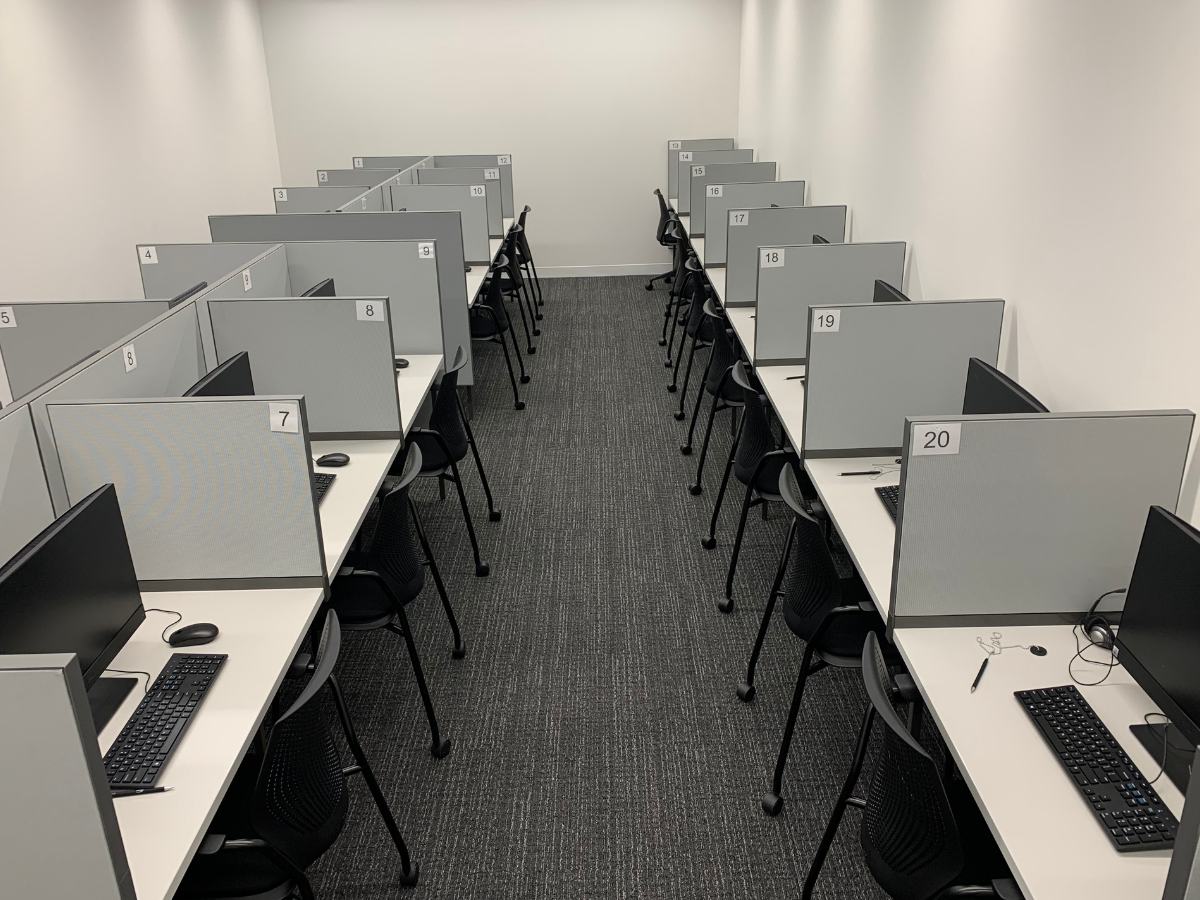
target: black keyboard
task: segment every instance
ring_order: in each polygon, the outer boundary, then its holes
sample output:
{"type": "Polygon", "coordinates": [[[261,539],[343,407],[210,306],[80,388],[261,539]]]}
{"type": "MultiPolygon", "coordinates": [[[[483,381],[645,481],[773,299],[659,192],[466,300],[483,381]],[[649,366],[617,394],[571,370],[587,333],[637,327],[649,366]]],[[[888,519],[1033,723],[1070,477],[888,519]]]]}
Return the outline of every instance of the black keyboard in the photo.
{"type": "Polygon", "coordinates": [[[1014,692],[1059,758],[1119,851],[1159,850],[1173,848],[1178,822],[1076,688],[1071,686],[1014,692]]]}
{"type": "Polygon", "coordinates": [[[899,485],[889,485],[874,488],[893,520],[896,521],[898,513],[898,507],[899,485]]]}
{"type": "Polygon", "coordinates": [[[324,497],[336,476],[335,474],[325,473],[314,473],[314,481],[317,498],[319,503],[323,501],[324,497]]]}
{"type": "Polygon", "coordinates": [[[227,656],[223,654],[202,654],[174,653],[170,658],[103,759],[110,788],[151,788],[227,656]]]}

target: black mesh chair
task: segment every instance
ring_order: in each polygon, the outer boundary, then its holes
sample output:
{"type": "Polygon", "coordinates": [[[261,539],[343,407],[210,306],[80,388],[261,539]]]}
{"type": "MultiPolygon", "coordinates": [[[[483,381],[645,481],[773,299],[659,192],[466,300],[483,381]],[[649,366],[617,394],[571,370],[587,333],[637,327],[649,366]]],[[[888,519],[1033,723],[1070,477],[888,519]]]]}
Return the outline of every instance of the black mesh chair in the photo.
{"type": "MultiPolygon", "coordinates": [[[[784,552],[765,608],[744,681],[736,689],[739,699],[747,703],[755,698],[754,672],[777,599],[783,597],[785,621],[792,633],[806,642],[770,790],[764,797],[761,804],[767,815],[776,816],[783,809],[782,780],[808,676],[827,667],[858,668],[861,663],[861,649],[866,633],[883,630],[884,624],[859,577],[840,578],[825,540],[822,526],[804,509],[801,491],[792,463],[785,463],[779,477],[779,494],[795,515],[784,546],[784,552]]],[[[889,660],[900,663],[894,649],[889,660]]]]}
{"type": "MultiPolygon", "coordinates": [[[[526,218],[531,209],[527,204],[510,230],[516,235],[515,247],[517,254],[517,260],[523,271],[536,290],[537,307],[544,307],[544,301],[540,286],[540,282],[527,236],[526,229],[526,218]]],[[[536,314],[536,320],[543,320],[543,312],[539,309],[536,314]]]]}
{"type": "Polygon", "coordinates": [[[779,446],[768,421],[759,387],[753,383],[741,360],[734,364],[731,378],[743,392],[744,406],[737,439],[733,442],[711,518],[709,532],[702,542],[703,547],[710,550],[716,547],[716,526],[731,471],[746,488],[726,580],[724,599],[717,602],[717,608],[725,614],[733,610],[732,588],[749,511],[753,506],[762,505],[766,514],[765,504],[784,500],[779,491],[779,476],[786,461],[797,458],[794,450],[779,446]]]}
{"type": "Polygon", "coordinates": [[[744,406],[743,390],[732,380],[733,365],[739,360],[739,354],[728,334],[726,321],[713,300],[705,300],[703,308],[704,314],[713,320],[712,326],[713,342],[706,369],[703,390],[698,390],[686,443],[680,447],[682,455],[690,455],[692,451],[692,440],[702,400],[707,393],[711,400],[703,444],[697,468],[695,483],[688,488],[694,496],[702,493],[702,474],[716,413],[727,409],[736,410],[744,406]]]}
{"type": "Polygon", "coordinates": [[[686,334],[686,326],[693,305],[698,302],[702,305],[709,296],[703,274],[703,266],[693,252],[689,251],[686,257],[682,272],[682,280],[675,303],[667,345],[667,356],[663,366],[678,369],[678,359],[681,354],[686,334]],[[684,330],[680,332],[679,354],[674,352],[674,339],[677,328],[680,323],[685,325],[684,330]]]}
{"type": "Polygon", "coordinates": [[[364,523],[366,551],[352,551],[332,584],[328,605],[337,611],[346,630],[371,630],[385,628],[404,639],[431,732],[431,754],[441,759],[450,751],[451,741],[441,739],[437,719],[405,610],[406,606],[418,597],[424,585],[426,565],[430,570],[453,635],[453,657],[460,660],[466,653],[457,622],[438,569],[409,494],[409,487],[422,468],[421,449],[415,444],[409,446],[400,482],[379,501],[376,514],[364,523]]]}
{"type": "Polygon", "coordinates": [[[464,349],[459,347],[453,365],[443,376],[436,393],[428,426],[411,428],[408,440],[420,447],[422,461],[420,477],[437,477],[441,496],[445,498],[445,482],[452,482],[456,487],[474,557],[477,577],[486,577],[491,569],[482,559],[467,500],[457,464],[465,458],[469,450],[473,456],[487,500],[490,521],[500,521],[501,511],[495,508],[487,479],[469,422],[462,412],[457,390],[458,374],[467,361],[464,349]]]}
{"type": "MultiPolygon", "coordinates": [[[[656,230],[655,238],[660,245],[671,250],[674,255],[677,251],[678,240],[672,230],[667,227],[672,220],[672,212],[660,190],[656,188],[653,192],[659,203],[660,217],[656,230]]],[[[646,291],[653,291],[655,281],[662,281],[668,285],[672,283],[674,276],[675,266],[673,261],[672,271],[653,277],[646,285],[646,291]]]]}
{"type": "Polygon", "coordinates": [[[515,304],[520,314],[527,341],[526,352],[530,355],[535,354],[537,348],[532,342],[532,336],[537,336],[541,333],[536,323],[535,314],[535,305],[528,291],[528,287],[517,260],[516,236],[511,230],[502,243],[501,254],[505,260],[505,265],[499,269],[501,288],[506,298],[515,304]]]}
{"type": "Polygon", "coordinates": [[[888,895],[899,900],[947,900],[960,897],[991,897],[1003,900],[1021,900],[1022,895],[965,784],[943,782],[939,768],[895,710],[893,702],[913,699],[916,690],[909,679],[892,679],[877,636],[872,632],[865,637],[860,664],[870,704],[864,717],[851,767],[804,883],[802,898],[809,900],[847,805],[863,809],[860,839],[868,870],[888,895]],[[864,800],[852,796],[864,762],[874,719],[878,717],[884,724],[882,743],[864,800]]]}
{"type": "Polygon", "coordinates": [[[672,220],[667,226],[679,242],[679,248],[677,252],[672,275],[671,285],[664,308],[664,319],[662,333],[659,343],[660,346],[667,346],[667,335],[673,313],[677,313],[681,299],[687,286],[685,279],[687,272],[685,268],[687,261],[695,256],[689,245],[681,224],[676,220],[672,220]]]}
{"type": "MultiPolygon", "coordinates": [[[[348,810],[347,776],[361,772],[399,855],[401,867],[398,883],[409,888],[419,882],[419,865],[412,858],[360,744],[333,671],[340,650],[340,628],[336,613],[329,609],[314,657],[302,652],[293,663],[288,680],[308,679],[296,698],[270,727],[264,752],[252,746],[227,791],[175,895],[186,900],[256,900],[291,897],[297,889],[304,900],[315,897],[304,871],[335,842],[344,825],[348,810]],[[326,685],[333,698],[344,736],[356,764],[344,768],[323,709],[326,685]]],[[[283,691],[296,692],[286,682],[283,691]]]]}
{"type": "Polygon", "coordinates": [[[675,359],[672,380],[667,389],[669,393],[679,392],[679,408],[673,415],[678,422],[685,418],[685,400],[696,350],[711,348],[715,321],[704,314],[704,303],[711,295],[707,280],[693,280],[693,282],[681,344],[675,359]],[[683,356],[683,345],[688,339],[692,339],[681,389],[678,383],[679,366],[683,356]]]}
{"type": "Polygon", "coordinates": [[[520,398],[505,335],[510,335],[520,368],[520,383],[529,383],[529,377],[525,372],[520,352],[505,306],[503,293],[498,272],[508,264],[506,257],[501,253],[493,263],[484,292],[483,301],[472,310],[470,317],[471,341],[476,342],[492,342],[499,343],[503,351],[514,395],[514,407],[518,410],[525,409],[525,404],[520,398]]]}

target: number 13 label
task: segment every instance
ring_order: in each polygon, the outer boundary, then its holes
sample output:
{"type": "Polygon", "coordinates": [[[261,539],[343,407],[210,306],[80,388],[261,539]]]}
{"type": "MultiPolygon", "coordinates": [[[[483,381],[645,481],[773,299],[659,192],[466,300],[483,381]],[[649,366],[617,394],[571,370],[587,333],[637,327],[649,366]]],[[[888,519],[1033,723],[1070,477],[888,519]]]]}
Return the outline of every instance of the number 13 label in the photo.
{"type": "Polygon", "coordinates": [[[911,449],[911,455],[957,455],[959,451],[961,423],[918,423],[913,426],[911,449]]]}
{"type": "Polygon", "coordinates": [[[299,430],[299,413],[298,406],[293,403],[286,403],[270,402],[269,407],[270,430],[274,432],[298,434],[299,430]]]}

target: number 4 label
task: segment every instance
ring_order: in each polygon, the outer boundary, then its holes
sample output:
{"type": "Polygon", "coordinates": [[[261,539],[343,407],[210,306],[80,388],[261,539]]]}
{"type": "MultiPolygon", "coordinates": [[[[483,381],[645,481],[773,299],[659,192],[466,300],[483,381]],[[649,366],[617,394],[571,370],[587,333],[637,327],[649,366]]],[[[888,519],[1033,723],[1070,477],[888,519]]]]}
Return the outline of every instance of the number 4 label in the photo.
{"type": "Polygon", "coordinates": [[[709,185],[707,188],[707,197],[716,197],[718,198],[723,196],[723,185],[709,185]]]}
{"type": "Polygon", "coordinates": [[[961,423],[918,423],[913,426],[911,449],[911,455],[957,455],[959,452],[961,423]]]}
{"type": "Polygon", "coordinates": [[[840,310],[835,309],[831,310],[813,310],[813,332],[838,332],[840,327],[840,310]]]}
{"type": "Polygon", "coordinates": [[[158,264],[156,249],[153,245],[139,248],[139,256],[140,260],[143,265],[158,264]]]}
{"type": "Polygon", "coordinates": [[[299,410],[297,405],[293,403],[286,403],[270,402],[269,407],[270,430],[274,432],[287,433],[299,434],[299,410]]]}
{"type": "Polygon", "coordinates": [[[374,300],[356,300],[357,319],[360,321],[379,322],[386,322],[386,313],[382,302],[374,300]]]}
{"type": "Polygon", "coordinates": [[[418,257],[421,259],[435,259],[435,246],[434,242],[421,242],[417,244],[418,250],[418,257]]]}
{"type": "Polygon", "coordinates": [[[126,373],[131,372],[137,368],[136,354],[134,345],[130,344],[122,348],[121,355],[126,373]]]}
{"type": "Polygon", "coordinates": [[[782,249],[776,249],[762,248],[760,251],[760,268],[775,267],[781,267],[785,265],[785,251],[782,249]]]}

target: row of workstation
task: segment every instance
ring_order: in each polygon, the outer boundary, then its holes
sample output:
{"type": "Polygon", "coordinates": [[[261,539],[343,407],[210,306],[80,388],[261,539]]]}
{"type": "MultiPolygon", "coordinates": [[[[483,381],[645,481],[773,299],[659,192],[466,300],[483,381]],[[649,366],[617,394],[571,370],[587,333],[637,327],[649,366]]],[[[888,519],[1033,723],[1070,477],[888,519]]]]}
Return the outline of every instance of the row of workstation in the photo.
{"type": "MultiPolygon", "coordinates": [[[[669,233],[677,237],[667,314],[673,325],[686,322],[688,301],[715,300],[774,414],[815,509],[836,531],[866,587],[887,640],[895,646],[1025,897],[1162,897],[1173,853],[1139,825],[1119,835],[1057,755],[1014,693],[1074,684],[1148,780],[1161,770],[1168,731],[1144,727],[1154,717],[1172,718],[1171,747],[1182,743],[1186,758],[1200,735],[1194,669],[1179,661],[1200,654],[1200,617],[1172,606],[1154,582],[1200,575],[1188,543],[1200,547],[1191,528],[1176,517],[1195,419],[1192,411],[1051,412],[998,370],[1005,305],[1001,299],[904,302],[905,243],[847,243],[845,206],[806,207],[803,182],[711,181],[714,155],[734,153],[732,141],[672,141],[668,146],[669,233]],[[1131,627],[1126,647],[1120,638],[1123,606],[1131,627]],[[1165,547],[1164,528],[1176,537],[1176,547],[1165,547]]],[[[1168,809],[1182,819],[1188,763],[1154,785],[1168,809]]],[[[1195,848],[1195,826],[1185,821],[1175,847],[1184,849],[1172,890],[1185,880],[1195,848]]],[[[774,815],[782,804],[778,777],[763,806],[774,815]]],[[[1109,789],[1098,769],[1095,791],[1109,789]]]]}
{"type": "MultiPolygon", "coordinates": [[[[106,533],[125,532],[108,560],[126,553],[136,577],[134,611],[96,602],[104,574],[85,559],[64,599],[14,620],[10,603],[0,602],[0,698],[6,723],[3,759],[29,777],[3,783],[6,843],[2,858],[6,881],[20,895],[168,898],[176,892],[223,798],[307,638],[385,481],[400,474],[406,438],[430,416],[430,391],[439,375],[465,356],[459,382],[470,386],[469,263],[487,273],[503,234],[467,257],[468,221],[492,198],[508,197],[503,232],[512,224],[510,160],[492,156],[478,197],[407,199],[392,211],[392,197],[418,185],[375,170],[392,159],[355,158],[355,171],[388,206],[375,214],[349,215],[353,202],[259,216],[212,216],[210,244],[139,244],[136,249],[146,300],[11,304],[0,308],[0,355],[5,406],[0,416],[0,457],[6,473],[0,503],[0,593],[70,530],[115,494],[106,533]],[[167,791],[129,799],[111,796],[104,756],[118,740],[143,696],[124,675],[141,674],[146,690],[176,649],[165,636],[178,623],[213,622],[220,636],[198,650],[228,657],[198,713],[161,766],[167,791]],[[89,622],[73,625],[81,610],[95,608],[89,622]]],[[[310,189],[280,188],[277,202],[302,201],[310,189]]],[[[428,703],[436,757],[445,754],[428,703]]],[[[404,856],[400,884],[416,883],[404,856]]],[[[464,191],[450,174],[449,189],[470,195],[474,171],[464,191]]]]}

